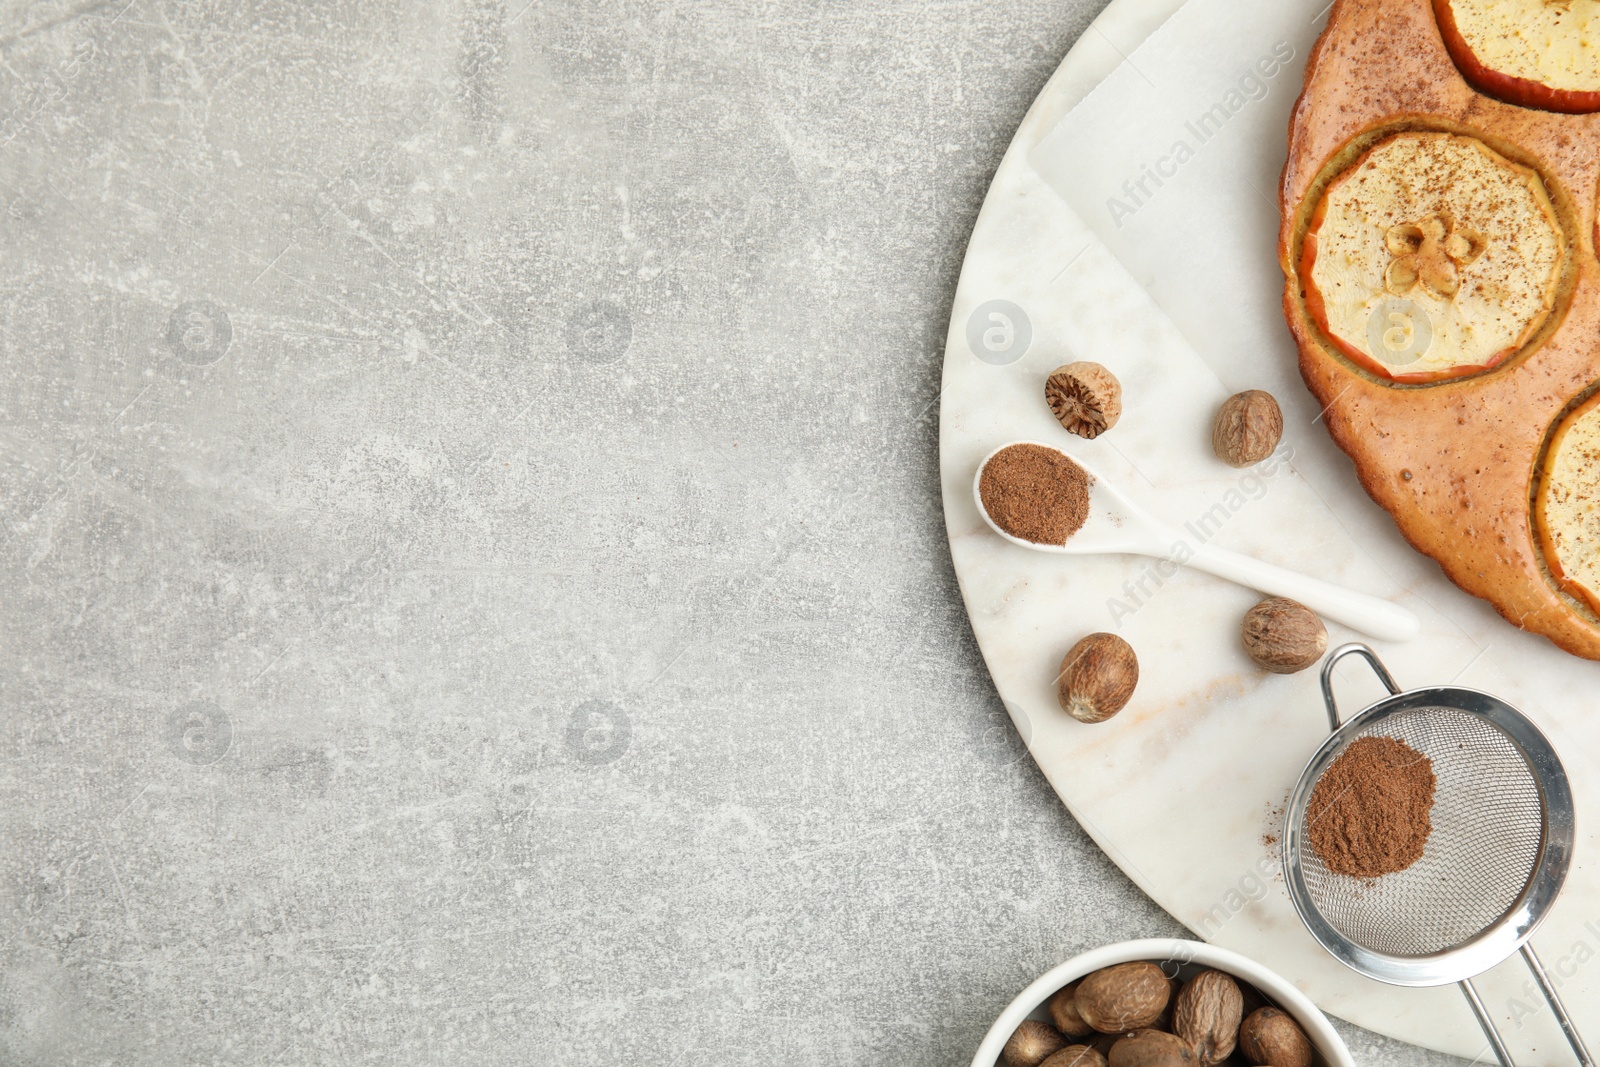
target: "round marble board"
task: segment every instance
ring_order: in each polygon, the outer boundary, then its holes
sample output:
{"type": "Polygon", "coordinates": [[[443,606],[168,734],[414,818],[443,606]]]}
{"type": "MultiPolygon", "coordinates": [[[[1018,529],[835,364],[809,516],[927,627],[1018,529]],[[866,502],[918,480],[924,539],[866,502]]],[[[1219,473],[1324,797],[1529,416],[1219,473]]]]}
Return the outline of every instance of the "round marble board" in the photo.
{"type": "MultiPolygon", "coordinates": [[[[1423,635],[1409,643],[1375,646],[1403,687],[1453,683],[1498,694],[1527,711],[1556,744],[1573,781],[1578,810],[1579,845],[1564,895],[1534,940],[1591,1043],[1600,1042],[1600,870],[1595,845],[1600,809],[1600,668],[1514,629],[1405,545],[1391,521],[1361,491],[1349,463],[1330,442],[1293,367],[1287,328],[1276,321],[1283,342],[1265,351],[1243,350],[1218,372],[1033,165],[1029,155],[1062,119],[1184,5],[1182,0],[1113,0],[1067,56],[1026,116],[994,179],[972,236],[951,314],[941,399],[941,469],[948,536],[965,604],[996,687],[1036,761],[1076,819],[1139,886],[1200,937],[1251,956],[1291,979],[1327,1011],[1377,1032],[1457,1055],[1477,1057],[1487,1046],[1457,989],[1399,990],[1364,979],[1333,961],[1306,933],[1284,893],[1276,843],[1286,794],[1327,729],[1314,671],[1276,677],[1256,669],[1242,652],[1237,629],[1258,595],[1198,572],[1170,574],[1134,557],[1074,557],[1034,553],[1005,543],[982,524],[971,495],[979,459],[1008,440],[1048,440],[1082,456],[1156,513],[1180,524],[1198,522],[1216,543],[1402,602],[1423,619],[1423,635]],[[1119,632],[1139,653],[1142,680],[1130,705],[1110,723],[1087,727],[1068,718],[1057,706],[1052,685],[1060,658],[1077,639],[1093,631],[1119,632]],[[1284,448],[1269,469],[1239,472],[1214,459],[1209,446],[1211,418],[1227,394],[1251,387],[1271,388],[1286,410],[1284,448]],[[1124,414],[1115,429],[1089,443],[1062,431],[1042,399],[1049,370],[1078,358],[1105,363],[1124,384],[1124,414]]],[[[1570,1062],[1570,1053],[1518,960],[1511,960],[1479,982],[1522,1064],[1570,1062]]],[[[1268,316],[1283,285],[1272,244],[1263,240],[1251,270],[1236,280],[1247,308],[1268,316]]],[[[1341,668],[1337,688],[1351,710],[1381,695],[1355,665],[1341,668]]],[[[1308,29],[1290,71],[1293,93],[1323,0],[1281,0],[1305,9],[1308,29]]],[[[1364,636],[1330,624],[1330,646],[1364,636]]]]}

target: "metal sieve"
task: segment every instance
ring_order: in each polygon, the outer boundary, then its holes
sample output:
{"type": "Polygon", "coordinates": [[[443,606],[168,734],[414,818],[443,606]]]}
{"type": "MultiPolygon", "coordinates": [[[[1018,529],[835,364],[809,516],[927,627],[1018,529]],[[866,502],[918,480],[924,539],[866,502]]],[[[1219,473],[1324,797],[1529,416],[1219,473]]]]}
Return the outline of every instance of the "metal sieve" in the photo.
{"type": "Polygon", "coordinates": [[[1520,951],[1583,1067],[1594,1063],[1529,941],[1559,893],[1570,865],[1575,830],[1573,800],[1565,772],[1551,744],[1530,720],[1501,699],[1472,689],[1444,686],[1401,691],[1371,648],[1354,642],[1336,649],[1322,665],[1321,686],[1333,732],[1303,770],[1286,809],[1282,847],[1288,894],[1312,935],[1339,961],[1367,977],[1399,986],[1434,986],[1458,982],[1501,1064],[1514,1067],[1511,1057],[1471,980],[1520,951]],[[1310,845],[1309,804],[1316,783],[1354,741],[1370,735],[1398,739],[1429,758],[1437,780],[1430,835],[1420,860],[1405,870],[1368,881],[1329,871],[1310,845]],[[1390,694],[1342,723],[1331,685],[1334,665],[1351,654],[1364,657],[1390,694]]]}

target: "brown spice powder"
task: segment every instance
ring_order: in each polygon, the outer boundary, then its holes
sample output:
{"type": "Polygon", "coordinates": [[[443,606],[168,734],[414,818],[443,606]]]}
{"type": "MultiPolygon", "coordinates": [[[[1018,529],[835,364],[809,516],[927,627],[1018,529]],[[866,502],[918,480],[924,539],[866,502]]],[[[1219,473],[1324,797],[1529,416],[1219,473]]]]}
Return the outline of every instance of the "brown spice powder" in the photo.
{"type": "Polygon", "coordinates": [[[1041,445],[1019,444],[1002,449],[987,462],[980,477],[979,493],[988,516],[1004,531],[1018,538],[1042,544],[1063,544],[1084,525],[1089,513],[1089,478],[1083,469],[1058,451],[1041,445]]]}
{"type": "Polygon", "coordinates": [[[1371,736],[1357,739],[1327,769],[1314,787],[1308,808],[1309,838],[1314,852],[1332,872],[1368,880],[1404,870],[1420,860],[1430,834],[1436,779],[1430,759],[1406,744],[1391,737],[1371,736]]]}

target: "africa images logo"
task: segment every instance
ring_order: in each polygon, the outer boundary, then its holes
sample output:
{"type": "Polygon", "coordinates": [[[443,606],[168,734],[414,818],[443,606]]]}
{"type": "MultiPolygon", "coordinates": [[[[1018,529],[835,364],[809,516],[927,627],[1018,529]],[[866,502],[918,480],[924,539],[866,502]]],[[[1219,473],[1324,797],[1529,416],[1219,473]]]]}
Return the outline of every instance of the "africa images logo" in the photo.
{"type": "Polygon", "coordinates": [[[1242,75],[1233,86],[1208,108],[1183,123],[1183,135],[1176,138],[1168,153],[1140,166],[1138,174],[1122,182],[1122,196],[1109,196],[1106,206],[1112,222],[1117,228],[1151,201],[1167,181],[1176,177],[1181,167],[1196,157],[1202,147],[1222,132],[1231,119],[1251,103],[1266,99],[1272,82],[1295,56],[1295,49],[1286,39],[1274,45],[1270,53],[1257,58],[1253,68],[1242,75]]]}
{"type": "Polygon", "coordinates": [[[1373,307],[1368,319],[1367,339],[1370,350],[1377,358],[1394,367],[1403,367],[1419,361],[1430,347],[1433,335],[1432,322],[1424,309],[1408,298],[1389,296],[1373,307]]]}
{"type": "Polygon", "coordinates": [[[210,300],[201,299],[185,302],[174,309],[169,318],[166,338],[169,347],[180,360],[193,366],[204,367],[216,363],[225,355],[231,344],[233,333],[230,319],[225,310],[210,300]]]}
{"type": "Polygon", "coordinates": [[[983,303],[972,312],[968,319],[965,332],[970,351],[980,360],[994,366],[1005,366],[1016,362],[1024,356],[1031,345],[1032,335],[1031,321],[1021,307],[1008,300],[996,299],[983,303]]]}

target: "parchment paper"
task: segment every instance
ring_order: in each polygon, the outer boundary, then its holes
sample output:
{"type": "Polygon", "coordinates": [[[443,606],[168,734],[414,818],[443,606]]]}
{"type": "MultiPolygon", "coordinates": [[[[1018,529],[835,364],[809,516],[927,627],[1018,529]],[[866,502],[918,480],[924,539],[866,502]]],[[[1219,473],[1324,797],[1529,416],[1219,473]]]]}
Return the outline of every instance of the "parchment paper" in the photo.
{"type": "Polygon", "coordinates": [[[1326,18],[1327,6],[1319,0],[1280,0],[1267,4],[1220,0],[1190,0],[1061,121],[1030,154],[1030,162],[1126,266],[1224,382],[1234,388],[1261,387],[1285,396],[1299,396],[1293,345],[1279,311],[1283,280],[1274,255],[1278,225],[1276,190],[1283,163],[1289,113],[1301,90],[1304,61],[1326,18]]]}

